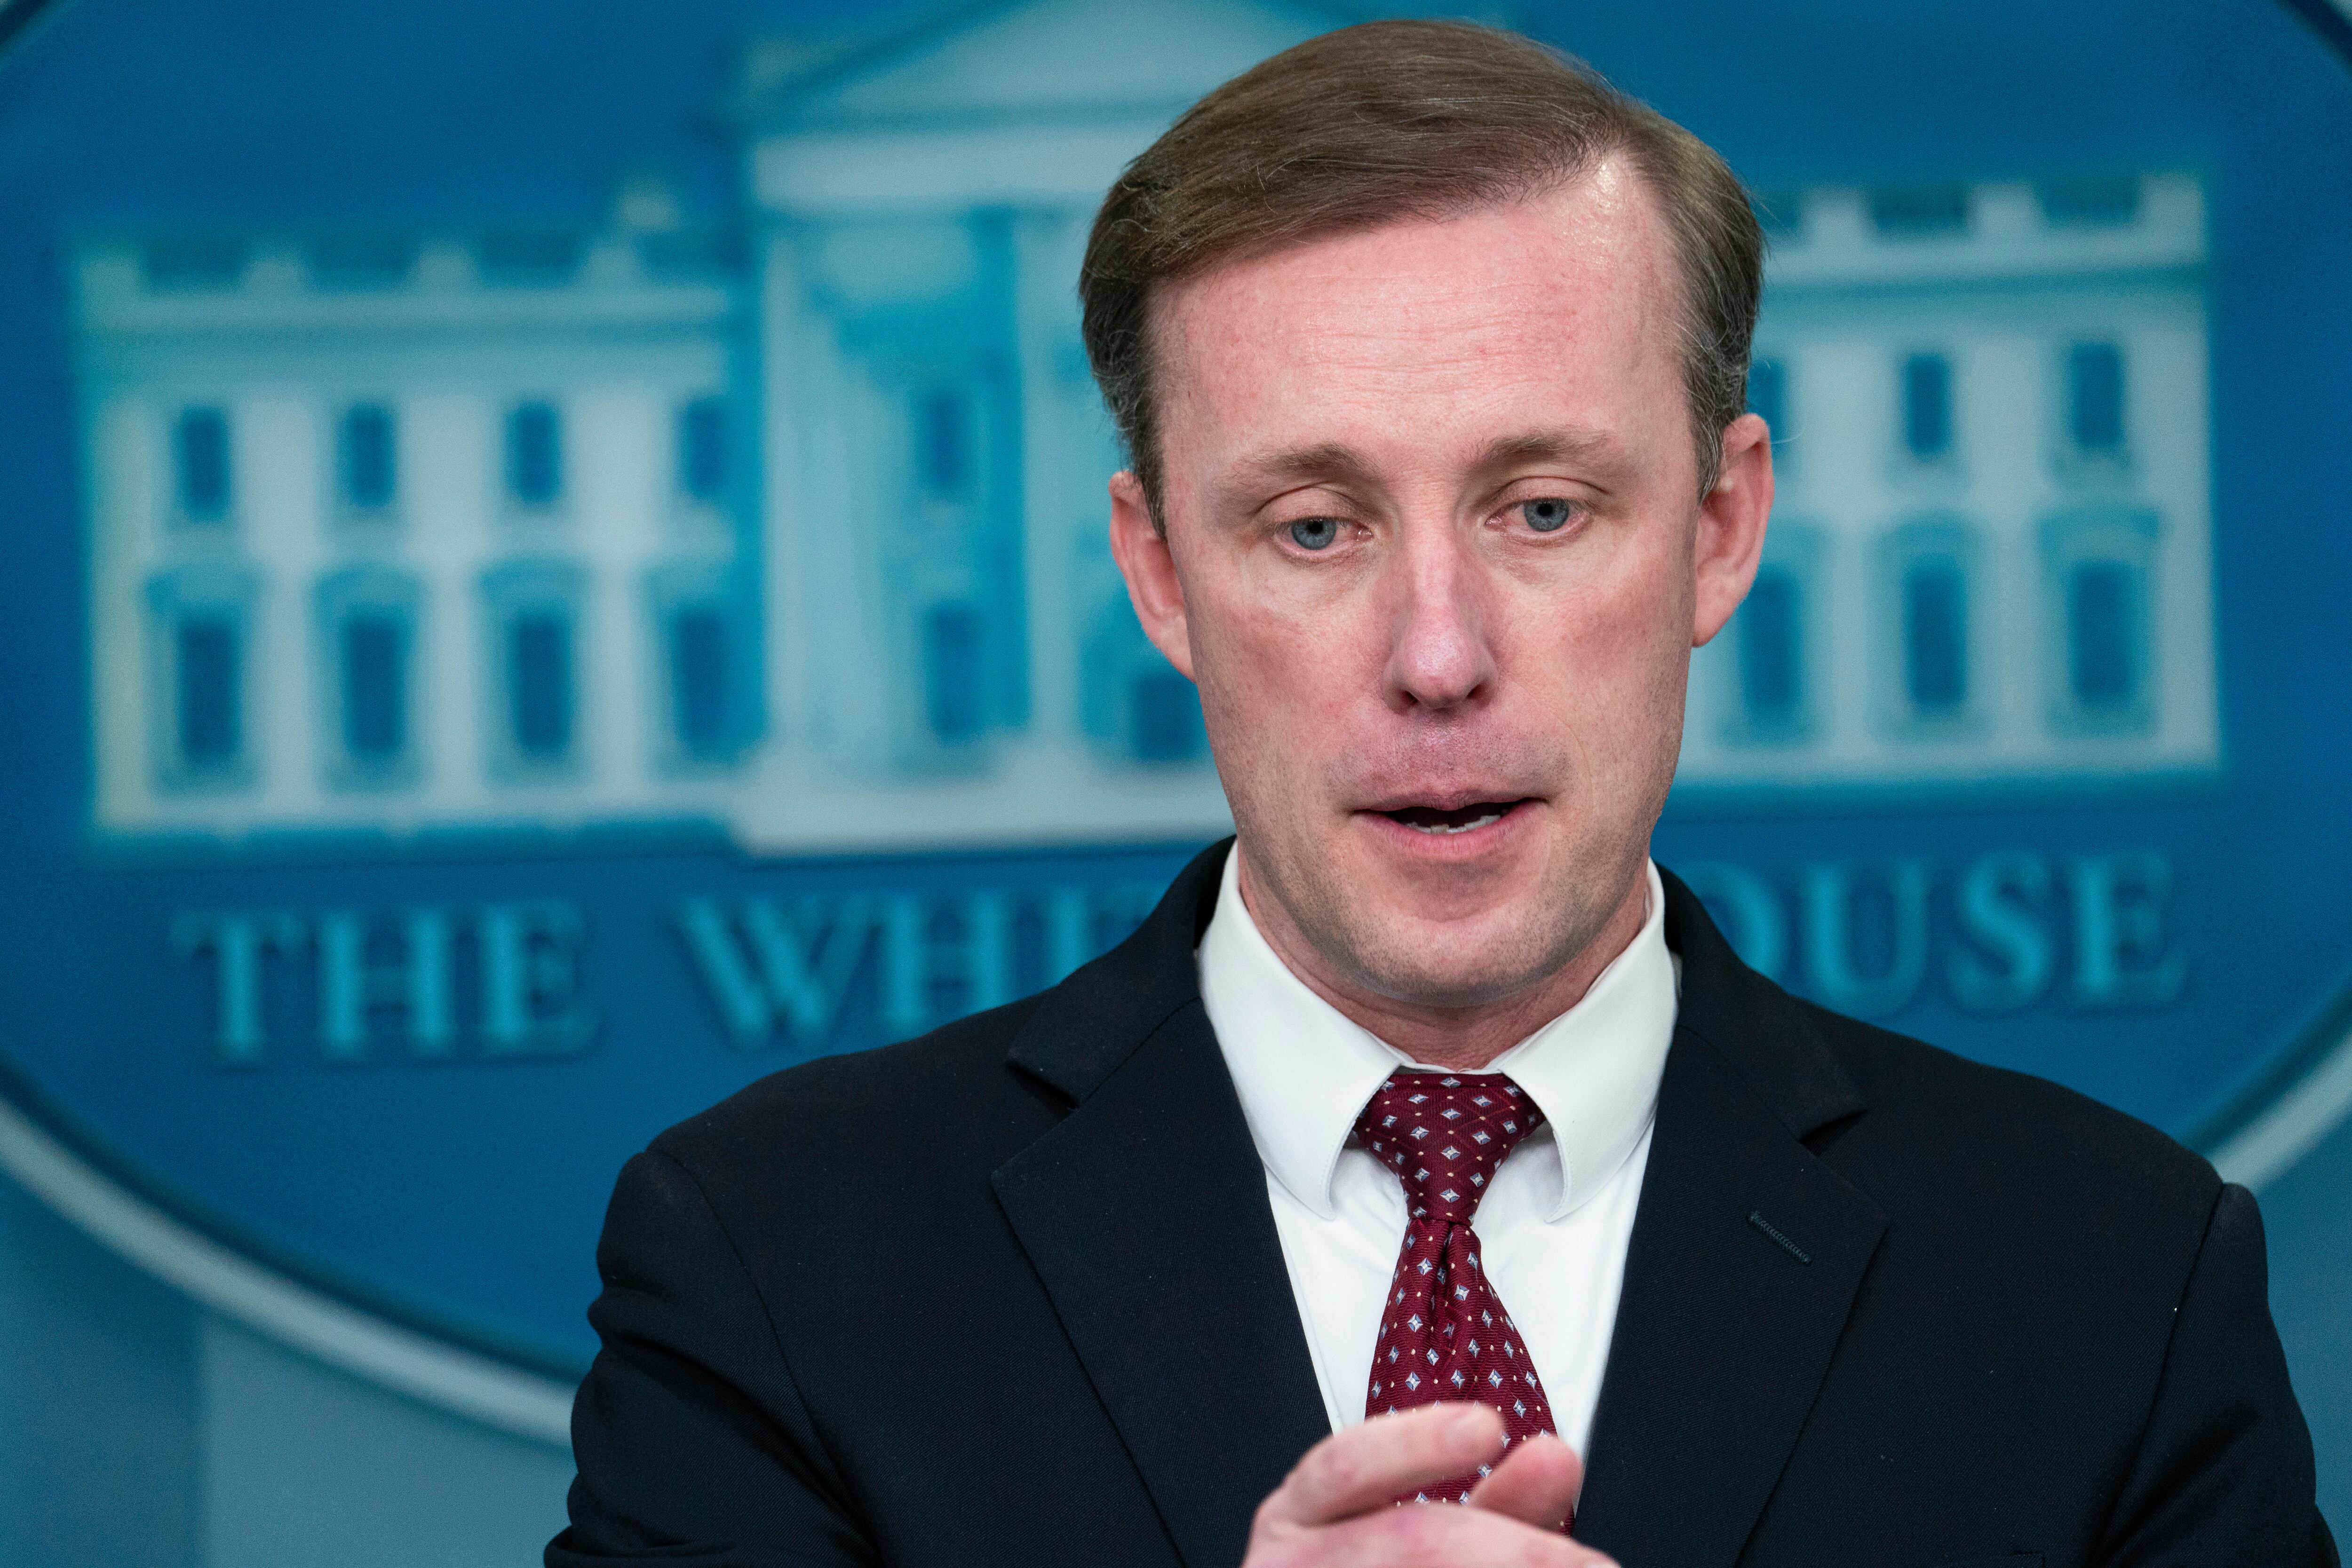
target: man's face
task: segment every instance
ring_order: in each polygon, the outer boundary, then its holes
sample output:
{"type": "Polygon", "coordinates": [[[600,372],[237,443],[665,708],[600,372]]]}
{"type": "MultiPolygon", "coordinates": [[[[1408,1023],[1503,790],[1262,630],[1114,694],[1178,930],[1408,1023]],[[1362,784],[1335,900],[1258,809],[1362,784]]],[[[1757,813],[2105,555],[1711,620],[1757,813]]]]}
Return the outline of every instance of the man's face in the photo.
{"type": "Polygon", "coordinates": [[[1676,760],[1690,649],[1721,627],[1752,577],[1770,491],[1769,450],[1752,416],[1727,433],[1725,481],[1702,503],[1680,364],[1678,273],[1654,198],[1623,164],[1612,162],[1547,194],[1511,204],[1331,237],[1222,266],[1170,287],[1154,304],[1167,534],[1155,536],[1132,478],[1114,481],[1114,540],[1147,632],[1200,689],[1211,745],[1238,826],[1245,890],[1278,949],[1303,939],[1330,984],[1420,1007],[1475,1008],[1526,992],[1590,947],[1632,896],[1676,760]]]}

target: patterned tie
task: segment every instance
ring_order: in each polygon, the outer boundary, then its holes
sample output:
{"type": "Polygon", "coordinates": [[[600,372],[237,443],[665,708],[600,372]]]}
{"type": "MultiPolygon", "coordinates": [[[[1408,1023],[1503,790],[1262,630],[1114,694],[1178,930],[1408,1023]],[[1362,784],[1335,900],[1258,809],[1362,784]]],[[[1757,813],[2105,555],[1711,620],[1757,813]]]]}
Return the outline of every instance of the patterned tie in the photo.
{"type": "MultiPolygon", "coordinates": [[[[1513,1145],[1544,1122],[1543,1113],[1503,1073],[1450,1074],[1400,1071],[1382,1084],[1358,1120],[1355,1131],[1373,1155],[1398,1171],[1410,1216],[1374,1354],[1366,1407],[1368,1417],[1446,1400],[1484,1400],[1503,1416],[1507,1448],[1554,1428],[1549,1405],[1521,1338],[1483,1270],[1472,1218],[1491,1177],[1513,1145]]],[[[1397,1500],[1465,1501],[1490,1466],[1397,1500]]]]}

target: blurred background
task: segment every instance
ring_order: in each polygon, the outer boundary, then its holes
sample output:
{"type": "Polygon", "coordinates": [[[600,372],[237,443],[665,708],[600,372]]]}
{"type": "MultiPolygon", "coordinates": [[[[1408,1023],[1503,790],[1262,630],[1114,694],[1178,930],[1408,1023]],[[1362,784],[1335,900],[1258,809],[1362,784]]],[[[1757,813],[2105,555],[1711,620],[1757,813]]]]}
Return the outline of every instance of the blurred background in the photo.
{"type": "MultiPolygon", "coordinates": [[[[0,1560],[28,1566],[524,1563],[560,1523],[601,1207],[621,1161],[659,1129],[777,1067],[898,1039],[1049,983],[1127,932],[1188,853],[1227,825],[1191,689],[1141,639],[1107,554],[1102,483],[1118,458],[1078,342],[1074,270],[1099,192],[1187,101],[1261,57],[1373,9],[1266,0],[992,0],[986,4],[565,0],[0,0],[0,1560]]],[[[1682,771],[1658,842],[1752,961],[1800,991],[1985,1060],[2056,1078],[2171,1131],[2259,1191],[2271,1230],[2273,1305],[2319,1450],[2323,1507],[2352,1532],[2352,545],[2341,464],[2352,400],[2352,16],[2327,0],[1552,2],[1486,16],[1567,47],[1716,144],[1753,184],[1774,246],[1749,400],[1776,430],[1782,492],[1756,592],[1696,667],[1682,771]]]]}

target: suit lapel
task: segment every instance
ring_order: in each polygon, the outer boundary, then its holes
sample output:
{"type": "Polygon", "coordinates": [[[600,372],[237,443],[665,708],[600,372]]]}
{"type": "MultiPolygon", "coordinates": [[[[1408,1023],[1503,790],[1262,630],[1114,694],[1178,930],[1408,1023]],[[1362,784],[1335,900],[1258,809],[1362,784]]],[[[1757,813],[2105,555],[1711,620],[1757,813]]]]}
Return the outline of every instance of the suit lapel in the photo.
{"type": "Polygon", "coordinates": [[[1805,1422],[1886,1218],[1877,1206],[1815,1156],[1801,1140],[1864,1109],[1861,1098],[1799,1004],[1737,962],[1687,890],[1669,877],[1668,936],[1684,961],[1684,1000],[1664,1076],[1607,1371],[1590,1442],[1588,1477],[1576,1535],[1623,1561],[1725,1568],[1737,1561],[1805,1422]]]}
{"type": "Polygon", "coordinates": [[[1189,867],[1149,923],[1126,946],[1051,994],[1014,1043],[1013,1062],[1076,1102],[1068,1116],[994,1174],[997,1197],[1184,1560],[1197,1568],[1239,1562],[1253,1511],[1305,1450],[1329,1432],[1267,1198],[1264,1170],[1198,996],[1192,948],[1214,899],[1223,845],[1189,867]]]}
{"type": "MultiPolygon", "coordinates": [[[[1254,1145],[1199,998],[1193,953],[1213,904],[1225,845],[1196,859],[1137,936],[1045,998],[1013,1045],[1012,1063],[1073,1103],[1067,1117],[994,1173],[998,1197],[1183,1559],[1196,1568],[1238,1562],[1255,1506],[1328,1428],[1254,1145]]],[[[1801,1430],[1885,1221],[1878,1207],[1812,1154],[1801,1140],[1864,1107],[1801,1005],[1737,961],[1686,888],[1668,875],[1668,940],[1682,958],[1684,988],[1599,1408],[1577,1536],[1625,1560],[1711,1568],[1735,1563],[1801,1430]]]]}

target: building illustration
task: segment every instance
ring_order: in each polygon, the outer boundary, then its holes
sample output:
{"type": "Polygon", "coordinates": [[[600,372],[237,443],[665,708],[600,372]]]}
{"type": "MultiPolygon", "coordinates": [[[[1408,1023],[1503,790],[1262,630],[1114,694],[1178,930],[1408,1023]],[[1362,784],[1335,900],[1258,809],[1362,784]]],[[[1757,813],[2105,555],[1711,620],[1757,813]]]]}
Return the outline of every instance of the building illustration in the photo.
{"type": "MultiPolygon", "coordinates": [[[[1073,282],[1094,205],[1117,171],[1192,99],[1253,61],[1348,17],[1255,0],[1028,0],[874,43],[751,42],[724,107],[741,141],[742,208],[721,230],[688,225],[658,178],[631,176],[595,231],[136,234],[88,238],[73,253],[90,599],[96,828],[126,838],[498,832],[515,827],[711,821],[756,852],[1185,839],[1228,821],[1191,689],[1142,639],[1107,550],[1103,483],[1119,459],[1081,349],[1073,282]]],[[[1775,246],[1750,400],[1780,434],[1780,497],[1758,589],[1725,635],[1696,656],[1680,785],[1687,791],[1962,787],[2194,773],[2220,763],[2210,591],[2203,193],[2195,177],[2159,171],[1769,193],[1775,246]]]]}
{"type": "Polygon", "coordinates": [[[2204,198],[2193,177],[2151,172],[1767,193],[1773,248],[1750,382],[1750,403],[1775,429],[1778,491],[1762,570],[1732,625],[1696,656],[1678,783],[1684,788],[1990,784],[2198,773],[2220,763],[2211,605],[2204,198]]]}

